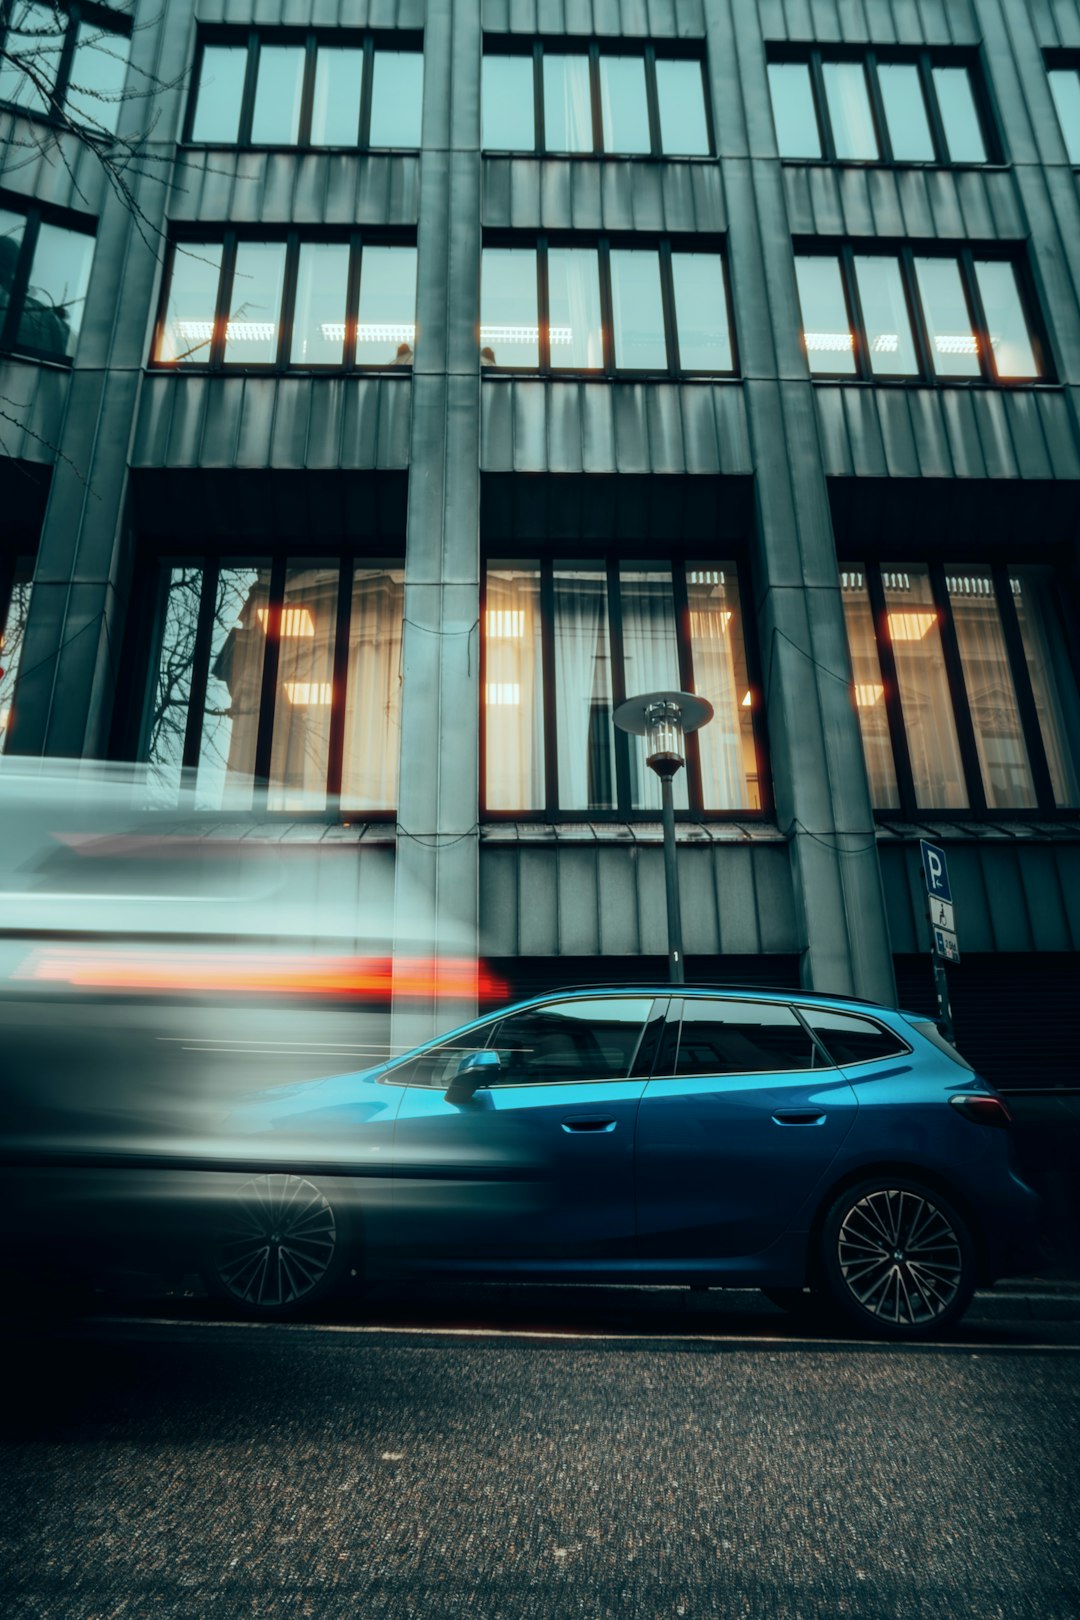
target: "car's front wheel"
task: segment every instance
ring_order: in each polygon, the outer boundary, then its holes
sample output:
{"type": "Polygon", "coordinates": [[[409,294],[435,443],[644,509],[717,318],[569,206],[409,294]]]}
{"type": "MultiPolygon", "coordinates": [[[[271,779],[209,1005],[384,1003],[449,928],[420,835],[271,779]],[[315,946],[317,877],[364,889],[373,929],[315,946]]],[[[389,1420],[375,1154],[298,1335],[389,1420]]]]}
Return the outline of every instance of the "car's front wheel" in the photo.
{"type": "Polygon", "coordinates": [[[865,1182],[846,1190],[831,1206],[822,1228],[821,1273],[830,1298],[850,1323],[883,1337],[912,1340],[950,1327],[964,1314],[974,1291],[976,1276],[975,1248],[965,1221],[944,1196],[913,1180],[892,1177],[865,1182]]]}
{"type": "Polygon", "coordinates": [[[341,1219],[326,1195],[313,1181],[298,1175],[265,1172],[251,1178],[235,1192],[212,1235],[202,1273],[208,1292],[249,1315],[283,1318],[329,1294],[343,1275],[347,1259],[345,1230],[341,1219]]]}

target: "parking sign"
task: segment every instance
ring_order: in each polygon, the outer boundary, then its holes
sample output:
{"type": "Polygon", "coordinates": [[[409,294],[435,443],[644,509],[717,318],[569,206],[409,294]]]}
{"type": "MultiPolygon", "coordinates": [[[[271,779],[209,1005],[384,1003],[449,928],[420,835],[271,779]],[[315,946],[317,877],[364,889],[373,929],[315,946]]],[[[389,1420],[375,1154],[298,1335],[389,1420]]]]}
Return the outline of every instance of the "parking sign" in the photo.
{"type": "Polygon", "coordinates": [[[925,840],[920,840],[920,849],[927,891],[931,901],[943,901],[951,905],[952,897],[944,849],[925,840]]]}

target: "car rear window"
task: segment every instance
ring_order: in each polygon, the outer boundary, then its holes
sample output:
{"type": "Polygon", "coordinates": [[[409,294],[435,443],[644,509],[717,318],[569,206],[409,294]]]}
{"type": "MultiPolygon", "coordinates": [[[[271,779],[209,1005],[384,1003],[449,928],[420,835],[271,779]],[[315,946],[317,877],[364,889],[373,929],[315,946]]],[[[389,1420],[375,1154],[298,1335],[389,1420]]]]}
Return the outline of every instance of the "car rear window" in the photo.
{"type": "Polygon", "coordinates": [[[933,1021],[919,1021],[909,1020],[916,1031],[964,1069],[974,1073],[974,1068],[945,1037],[933,1021]]]}
{"type": "Polygon", "coordinates": [[[704,1076],[720,1074],[809,1070],[814,1066],[815,1050],[810,1037],[789,1006],[781,1004],[726,1001],[687,1001],[684,1006],[677,1058],[672,1073],[685,1076],[704,1076]]]}
{"type": "Polygon", "coordinates": [[[867,1017],[818,1007],[800,1006],[800,1012],[823,1044],[835,1064],[845,1066],[879,1060],[902,1054],[910,1050],[908,1044],[894,1031],[867,1017]]]}

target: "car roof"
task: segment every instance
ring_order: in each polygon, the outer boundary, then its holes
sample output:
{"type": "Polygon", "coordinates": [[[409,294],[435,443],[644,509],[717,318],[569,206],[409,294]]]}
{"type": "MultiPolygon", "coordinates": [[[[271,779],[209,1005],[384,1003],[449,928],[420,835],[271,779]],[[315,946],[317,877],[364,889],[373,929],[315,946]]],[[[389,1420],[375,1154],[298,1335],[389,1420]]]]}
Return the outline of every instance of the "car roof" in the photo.
{"type": "Polygon", "coordinates": [[[851,995],[790,987],[723,984],[700,982],[681,984],[654,982],[630,984],[578,984],[562,986],[512,1004],[516,1007],[538,1005],[572,996],[587,995],[591,997],[624,996],[659,997],[712,997],[726,999],[798,1003],[871,1010],[881,1013],[896,1013],[896,1008],[851,995]]]}

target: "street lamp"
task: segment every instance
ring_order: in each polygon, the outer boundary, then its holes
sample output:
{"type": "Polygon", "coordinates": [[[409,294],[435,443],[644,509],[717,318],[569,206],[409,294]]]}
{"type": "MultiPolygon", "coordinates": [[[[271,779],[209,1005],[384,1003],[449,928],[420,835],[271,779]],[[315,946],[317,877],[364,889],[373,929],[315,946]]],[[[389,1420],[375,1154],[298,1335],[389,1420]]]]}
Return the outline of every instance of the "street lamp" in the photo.
{"type": "Polygon", "coordinates": [[[684,763],[683,740],[685,735],[699,729],[712,718],[714,711],[710,702],[691,693],[663,691],[646,694],[623,702],[614,712],[614,722],[621,730],[646,737],[646,762],[660,779],[661,787],[669,966],[670,981],[674,984],[685,983],[677,870],[672,780],[684,763]]]}

